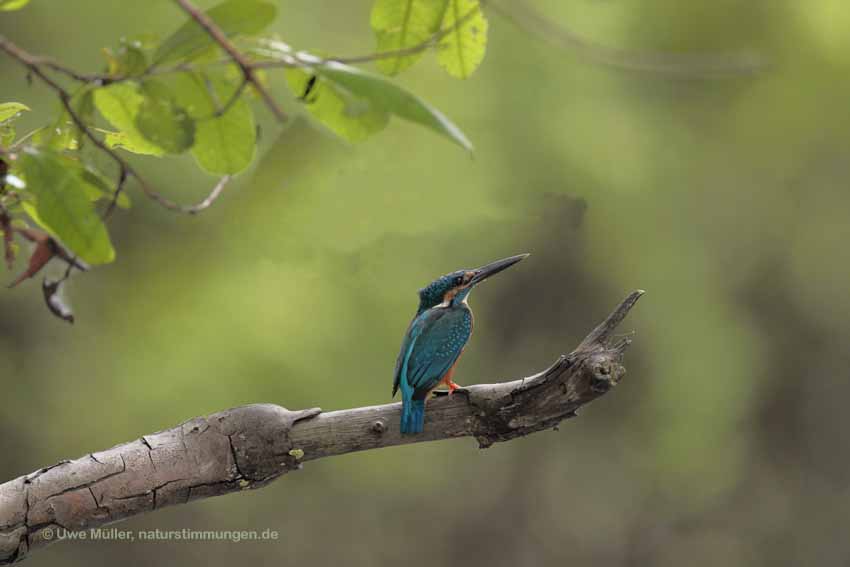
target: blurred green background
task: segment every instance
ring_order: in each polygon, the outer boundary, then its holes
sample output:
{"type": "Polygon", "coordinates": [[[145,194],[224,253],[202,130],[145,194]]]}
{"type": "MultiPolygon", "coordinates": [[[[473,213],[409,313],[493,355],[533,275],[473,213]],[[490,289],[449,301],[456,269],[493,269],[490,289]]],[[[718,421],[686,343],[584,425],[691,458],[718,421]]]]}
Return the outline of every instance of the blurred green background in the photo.
{"type": "MultiPolygon", "coordinates": [[[[479,451],[470,439],[388,449],[318,461],[262,490],[173,508],[131,520],[122,529],[279,529],[279,542],[215,543],[66,543],[34,554],[29,565],[257,565],[671,565],[847,564],[850,457],[846,449],[846,401],[850,396],[848,334],[850,123],[850,7],[842,0],[724,0],[719,2],[551,0],[535,4],[546,17],[601,45],[633,52],[754,53],[770,64],[756,74],[689,78],[614,69],[577,50],[557,47],[492,11],[488,53],[482,68],[465,83],[450,78],[429,58],[399,80],[452,117],[477,145],[474,159],[433,133],[398,121],[363,145],[347,146],[301,116],[281,130],[260,104],[263,154],[213,208],[197,217],[177,217],[133,193],[134,207],[111,222],[118,261],[72,281],[68,291],[79,321],[73,328],[49,316],[36,280],[0,294],[0,472],[4,480],[221,409],[253,401],[333,409],[388,402],[397,347],[416,304],[416,289],[442,273],[528,250],[532,258],[474,293],[477,331],[455,377],[462,384],[515,378],[542,369],[573,347],[629,290],[649,291],[621,329],[637,331],[622,385],[560,429],[479,451]]],[[[171,1],[34,0],[26,10],[0,15],[0,32],[32,52],[53,55],[77,69],[98,70],[101,47],[141,32],[169,33],[184,19],[171,1]]],[[[371,52],[370,2],[281,1],[275,31],[297,47],[351,55],[371,52]]],[[[188,159],[136,161],[163,192],[186,203],[212,186],[188,159]]],[[[39,125],[55,115],[57,100],[3,58],[0,100],[19,100],[33,107],[18,129],[39,125]]],[[[271,82],[292,115],[302,114],[278,75],[271,82]]]]}

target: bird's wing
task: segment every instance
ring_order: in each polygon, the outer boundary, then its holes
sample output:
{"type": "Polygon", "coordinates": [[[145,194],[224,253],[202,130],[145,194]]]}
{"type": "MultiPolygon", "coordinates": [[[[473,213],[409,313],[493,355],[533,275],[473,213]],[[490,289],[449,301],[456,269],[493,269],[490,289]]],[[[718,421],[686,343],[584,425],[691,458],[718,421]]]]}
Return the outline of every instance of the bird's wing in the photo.
{"type": "Polygon", "coordinates": [[[402,344],[396,363],[394,373],[394,381],[392,394],[393,398],[401,385],[401,377],[404,366],[409,357],[418,337],[425,326],[425,318],[426,312],[414,318],[409,326],[402,344]]]}
{"type": "Polygon", "coordinates": [[[467,309],[432,309],[424,313],[430,316],[423,318],[423,327],[412,346],[406,365],[406,372],[401,373],[403,378],[416,394],[425,394],[434,388],[457,360],[471,335],[472,327],[472,315],[467,309]]]}

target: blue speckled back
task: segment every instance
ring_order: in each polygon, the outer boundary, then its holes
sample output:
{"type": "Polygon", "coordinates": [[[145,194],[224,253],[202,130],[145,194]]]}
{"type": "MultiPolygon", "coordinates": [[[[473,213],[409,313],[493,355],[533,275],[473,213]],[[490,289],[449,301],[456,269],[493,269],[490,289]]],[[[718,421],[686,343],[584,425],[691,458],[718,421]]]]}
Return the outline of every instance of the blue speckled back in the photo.
{"type": "Polygon", "coordinates": [[[433,308],[427,311],[416,321],[421,326],[421,330],[409,355],[405,370],[401,378],[413,391],[413,397],[423,397],[434,388],[457,361],[472,333],[473,319],[471,311],[464,305],[444,308],[433,308]]]}

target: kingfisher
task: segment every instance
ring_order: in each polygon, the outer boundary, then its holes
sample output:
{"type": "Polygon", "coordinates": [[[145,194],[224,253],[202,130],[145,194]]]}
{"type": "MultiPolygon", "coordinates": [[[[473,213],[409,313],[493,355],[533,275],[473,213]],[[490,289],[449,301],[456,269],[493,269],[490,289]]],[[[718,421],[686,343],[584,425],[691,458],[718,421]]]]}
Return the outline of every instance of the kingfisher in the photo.
{"type": "Polygon", "coordinates": [[[449,388],[449,395],[460,387],[452,381],[454,369],[472,333],[473,327],[473,315],[467,301],[471,291],[477,284],[526,258],[530,254],[522,254],[496,261],[475,269],[458,270],[440,277],[419,291],[420,302],[417,312],[407,330],[396,363],[393,390],[393,398],[400,388],[402,396],[401,434],[416,434],[423,432],[425,403],[432,391],[442,384],[449,388]]]}

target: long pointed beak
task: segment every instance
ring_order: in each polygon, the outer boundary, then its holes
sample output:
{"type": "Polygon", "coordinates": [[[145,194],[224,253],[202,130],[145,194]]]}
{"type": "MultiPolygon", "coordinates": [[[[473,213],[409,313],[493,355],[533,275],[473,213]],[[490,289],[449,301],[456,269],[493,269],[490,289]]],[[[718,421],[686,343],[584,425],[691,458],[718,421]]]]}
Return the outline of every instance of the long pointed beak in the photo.
{"type": "Polygon", "coordinates": [[[493,262],[474,270],[475,274],[470,281],[470,285],[475,285],[496,274],[512,266],[530,255],[526,253],[503,259],[493,262]]]}

